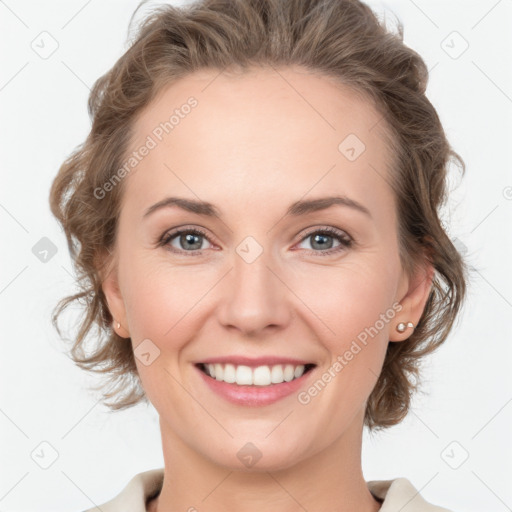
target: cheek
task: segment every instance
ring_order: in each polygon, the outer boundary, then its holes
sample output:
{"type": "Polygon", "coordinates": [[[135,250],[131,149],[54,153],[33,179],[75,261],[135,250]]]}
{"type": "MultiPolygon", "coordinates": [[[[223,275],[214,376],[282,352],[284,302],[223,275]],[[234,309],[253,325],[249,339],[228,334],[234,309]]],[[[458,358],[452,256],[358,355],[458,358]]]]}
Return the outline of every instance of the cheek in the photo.
{"type": "Polygon", "coordinates": [[[336,269],[322,267],[322,271],[308,277],[303,276],[301,285],[298,280],[294,284],[301,287],[297,294],[301,297],[307,297],[307,305],[316,318],[314,331],[324,334],[318,338],[329,356],[330,362],[319,377],[332,383],[327,385],[325,396],[326,402],[344,403],[348,407],[357,407],[371,392],[381,370],[389,339],[388,334],[392,326],[397,310],[393,306],[394,275],[392,270],[384,267],[375,260],[372,264],[361,259],[358,263],[348,262],[336,269]]]}
{"type": "Polygon", "coordinates": [[[205,294],[212,285],[214,276],[200,272],[192,265],[172,268],[171,264],[161,257],[143,256],[134,257],[125,260],[124,265],[125,272],[123,277],[125,285],[123,291],[132,338],[136,340],[146,338],[154,339],[157,344],[161,343],[165,339],[166,345],[183,337],[183,328],[205,294]]]}
{"type": "Polygon", "coordinates": [[[191,268],[187,271],[174,269],[160,263],[141,258],[136,261],[127,262],[124,294],[132,344],[139,376],[146,394],[157,410],[175,410],[181,400],[185,399],[175,381],[183,381],[182,355],[184,347],[196,336],[199,329],[197,322],[198,303],[205,292],[205,286],[194,275],[191,268]],[[149,352],[151,361],[146,365],[142,356],[145,352],[149,352]]]}
{"type": "Polygon", "coordinates": [[[308,298],[308,304],[322,322],[315,321],[315,325],[327,325],[328,329],[322,327],[323,336],[319,338],[329,357],[325,365],[319,371],[315,380],[298,397],[300,404],[304,404],[304,424],[309,424],[314,431],[317,416],[310,411],[322,411],[328,420],[322,427],[323,439],[334,439],[347,427],[356,415],[363,414],[362,410],[380,374],[388,343],[388,332],[392,324],[396,311],[393,307],[390,283],[377,267],[351,265],[330,274],[331,278],[321,294],[318,288],[311,288],[308,298]]]}
{"type": "MultiPolygon", "coordinates": [[[[357,263],[347,263],[336,268],[320,267],[314,272],[298,274],[294,281],[294,289],[298,290],[297,295],[305,298],[306,304],[311,311],[323,323],[326,340],[332,339],[334,344],[333,349],[338,344],[355,337],[366,328],[373,326],[393,305],[393,290],[396,285],[392,272],[383,270],[377,265],[372,266],[365,262],[357,263]]],[[[382,325],[380,321],[377,327],[385,333],[388,327],[382,325]]]]}

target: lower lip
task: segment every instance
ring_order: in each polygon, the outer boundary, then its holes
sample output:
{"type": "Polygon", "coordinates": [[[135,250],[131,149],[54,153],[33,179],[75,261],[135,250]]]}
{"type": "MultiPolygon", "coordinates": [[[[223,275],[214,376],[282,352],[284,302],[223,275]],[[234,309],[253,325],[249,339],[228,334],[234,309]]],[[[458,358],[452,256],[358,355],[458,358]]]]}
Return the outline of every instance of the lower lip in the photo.
{"type": "Polygon", "coordinates": [[[262,406],[269,405],[298,391],[308,378],[315,368],[313,368],[299,378],[297,378],[289,382],[285,382],[278,384],[273,384],[268,386],[240,385],[217,380],[205,374],[203,371],[196,367],[202,378],[210,389],[228,401],[238,405],[255,406],[262,406]]]}

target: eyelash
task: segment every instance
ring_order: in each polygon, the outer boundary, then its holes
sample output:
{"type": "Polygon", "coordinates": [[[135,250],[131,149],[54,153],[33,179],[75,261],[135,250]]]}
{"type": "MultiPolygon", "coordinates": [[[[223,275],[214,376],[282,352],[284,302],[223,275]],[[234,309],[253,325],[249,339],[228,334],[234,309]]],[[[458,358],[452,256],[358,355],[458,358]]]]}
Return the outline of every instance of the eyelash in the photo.
{"type": "MultiPolygon", "coordinates": [[[[327,235],[337,239],[341,244],[337,247],[322,251],[307,250],[307,252],[322,256],[327,256],[335,254],[352,247],[354,243],[354,239],[343,232],[337,229],[330,227],[315,229],[308,232],[301,238],[299,242],[302,242],[311,236],[315,234],[327,235]]],[[[177,229],[169,233],[165,233],[161,238],[157,246],[165,247],[172,252],[178,254],[197,256],[202,255],[202,251],[195,250],[193,251],[184,251],[171,248],[170,243],[176,237],[184,233],[202,236],[212,243],[205,231],[198,228],[190,228],[186,227],[177,229]]]]}

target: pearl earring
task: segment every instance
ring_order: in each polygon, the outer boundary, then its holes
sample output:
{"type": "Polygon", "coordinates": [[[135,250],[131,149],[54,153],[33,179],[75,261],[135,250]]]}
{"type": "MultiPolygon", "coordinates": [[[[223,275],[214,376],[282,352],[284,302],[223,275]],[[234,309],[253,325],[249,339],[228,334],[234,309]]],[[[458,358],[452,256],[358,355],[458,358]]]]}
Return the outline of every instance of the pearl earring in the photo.
{"type": "Polygon", "coordinates": [[[402,322],[401,322],[396,326],[396,330],[401,333],[403,333],[406,329],[408,327],[414,328],[414,324],[411,322],[409,322],[406,324],[402,322]]]}
{"type": "Polygon", "coordinates": [[[116,328],[118,329],[122,326],[121,325],[118,321],[116,324],[116,328]]]}

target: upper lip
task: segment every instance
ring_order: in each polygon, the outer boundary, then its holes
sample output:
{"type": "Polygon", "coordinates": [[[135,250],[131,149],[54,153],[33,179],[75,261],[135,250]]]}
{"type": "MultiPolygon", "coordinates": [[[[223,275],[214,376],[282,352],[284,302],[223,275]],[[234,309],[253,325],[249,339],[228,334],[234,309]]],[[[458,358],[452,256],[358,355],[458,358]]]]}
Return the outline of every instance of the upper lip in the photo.
{"type": "Polygon", "coordinates": [[[250,366],[248,367],[269,366],[283,364],[300,365],[315,364],[310,361],[302,360],[294,358],[275,356],[265,356],[254,358],[243,356],[221,356],[209,358],[201,361],[197,364],[221,364],[223,363],[232,364],[236,366],[241,365],[250,366]]]}

